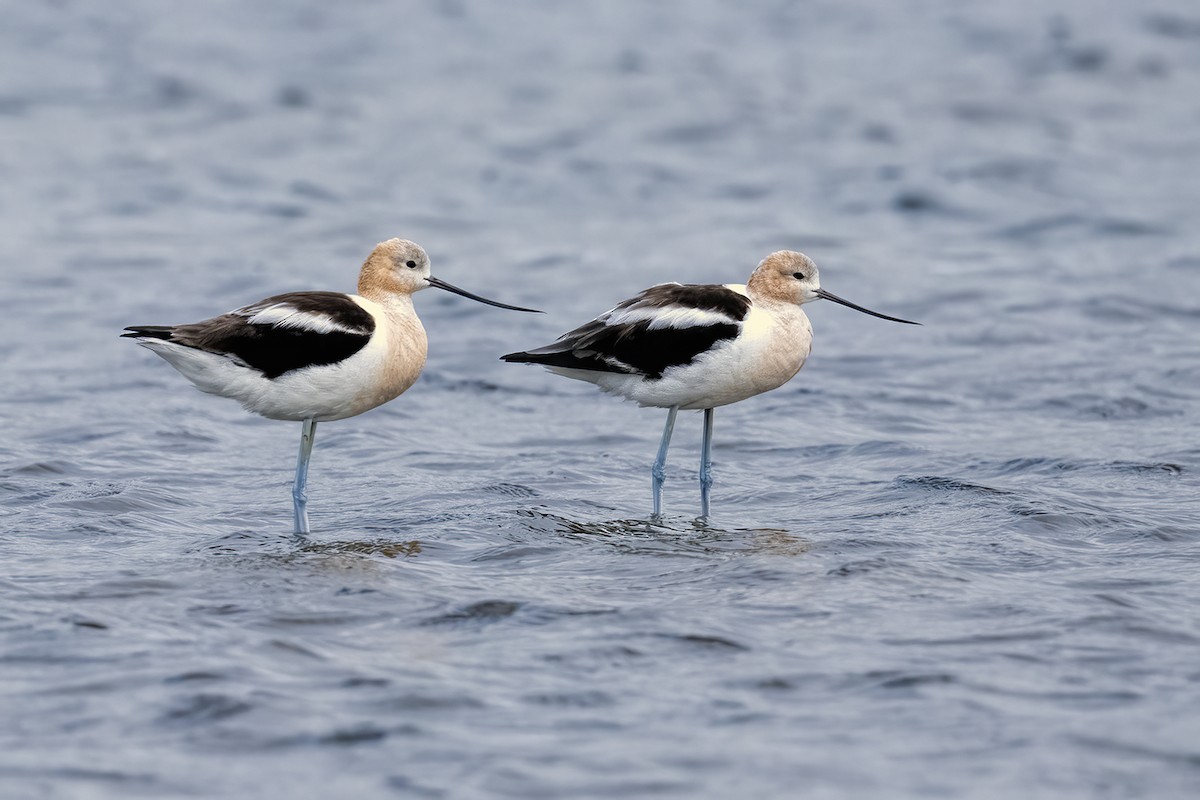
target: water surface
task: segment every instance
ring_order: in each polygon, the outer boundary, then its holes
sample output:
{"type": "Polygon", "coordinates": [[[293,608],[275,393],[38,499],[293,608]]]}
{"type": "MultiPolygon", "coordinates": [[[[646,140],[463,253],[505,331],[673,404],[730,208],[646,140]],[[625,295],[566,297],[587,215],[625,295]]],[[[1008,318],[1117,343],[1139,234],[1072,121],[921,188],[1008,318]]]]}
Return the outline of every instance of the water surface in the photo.
{"type": "Polygon", "coordinates": [[[0,794],[6,797],[1193,797],[1200,788],[1199,523],[1200,283],[1200,11],[1183,0],[1104,8],[1083,1],[538,4],[441,3],[5,3],[0,68],[0,636],[0,794]],[[311,477],[312,537],[291,537],[289,485],[300,426],[250,418],[232,403],[200,394],[154,356],[115,336],[125,324],[193,321],[283,290],[348,289],[373,243],[394,235],[423,243],[440,277],[492,298],[547,309],[545,316],[516,315],[431,291],[416,300],[432,341],[427,373],[403,398],[359,418],[320,426],[311,477]],[[497,356],[543,343],[653,282],[742,282],[760,258],[781,247],[807,251],[831,292],[925,326],[895,326],[827,303],[811,306],[817,345],[801,376],[783,388],[716,413],[714,518],[697,526],[699,415],[681,415],[668,468],[664,522],[649,524],[649,472],[663,416],[497,356]]]}

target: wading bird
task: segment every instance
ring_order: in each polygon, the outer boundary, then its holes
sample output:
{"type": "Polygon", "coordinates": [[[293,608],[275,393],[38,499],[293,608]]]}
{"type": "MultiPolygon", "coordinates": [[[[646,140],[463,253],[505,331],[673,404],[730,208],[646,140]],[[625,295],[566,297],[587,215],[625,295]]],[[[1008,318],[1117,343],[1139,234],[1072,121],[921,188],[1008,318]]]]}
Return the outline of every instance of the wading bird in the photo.
{"type": "Polygon", "coordinates": [[[518,311],[535,311],[481,298],[432,276],[427,252],[410,240],[392,239],[377,245],[360,270],[357,295],[314,290],[281,294],[201,322],[171,326],[129,326],[124,334],[160,355],[202,391],[235,399],[247,410],[271,419],[303,422],[293,493],[295,531],[309,532],[306,485],[316,423],[355,416],[396,398],[414,384],[427,360],[427,336],[411,301],[413,293],[432,286],[490,305],[518,311]]]}
{"type": "Polygon", "coordinates": [[[781,386],[798,373],[811,351],[812,327],[801,305],[823,298],[882,319],[909,324],[920,324],[871,311],[821,289],[816,265],[803,253],[779,250],[760,262],[746,284],[683,285],[672,282],[653,286],[546,346],[502,356],[503,361],[539,364],[560,375],[593,383],[603,390],[646,406],[669,409],[652,475],[653,516],[659,519],[667,450],[679,409],[705,411],[700,470],[701,518],[708,518],[714,408],[734,403],[781,386]]]}

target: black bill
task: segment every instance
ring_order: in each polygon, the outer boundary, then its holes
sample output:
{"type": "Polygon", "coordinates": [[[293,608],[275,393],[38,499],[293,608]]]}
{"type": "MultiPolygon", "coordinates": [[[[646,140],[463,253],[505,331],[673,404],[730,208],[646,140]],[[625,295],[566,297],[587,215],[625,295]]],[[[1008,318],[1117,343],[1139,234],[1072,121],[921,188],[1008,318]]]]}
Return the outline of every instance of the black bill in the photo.
{"type": "Polygon", "coordinates": [[[920,325],[921,323],[911,321],[882,314],[868,309],[850,302],[822,289],[817,289],[815,293],[821,298],[826,299],[878,318],[901,323],[915,325],[920,325]]]}
{"type": "Polygon", "coordinates": [[[436,287],[485,304],[506,309],[532,313],[544,313],[538,310],[514,306],[491,300],[482,297],[463,290],[437,278],[431,276],[426,278],[430,286],[436,287]]]}

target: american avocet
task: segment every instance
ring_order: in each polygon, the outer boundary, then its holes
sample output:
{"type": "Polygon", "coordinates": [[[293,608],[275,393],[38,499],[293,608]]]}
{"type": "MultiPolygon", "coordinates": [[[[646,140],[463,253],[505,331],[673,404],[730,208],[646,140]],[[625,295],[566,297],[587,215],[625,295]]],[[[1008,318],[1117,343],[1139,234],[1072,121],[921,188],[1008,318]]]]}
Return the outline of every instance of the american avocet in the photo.
{"type": "Polygon", "coordinates": [[[411,302],[413,293],[432,286],[490,305],[518,311],[535,311],[485,299],[431,276],[429,258],[422,248],[411,241],[392,239],[377,245],[360,270],[357,295],[320,291],[296,292],[278,295],[201,322],[171,326],[130,326],[125,334],[164,358],[202,391],[235,399],[250,411],[272,419],[303,422],[293,493],[295,531],[308,533],[306,482],[316,423],[354,416],[394,399],[415,383],[427,359],[427,336],[411,302]]]}
{"type": "Polygon", "coordinates": [[[745,284],[707,285],[660,284],[647,289],[545,347],[501,356],[503,361],[539,364],[560,375],[593,383],[604,391],[649,406],[669,409],[652,475],[653,515],[659,518],[666,455],[678,410],[705,410],[700,473],[702,519],[709,515],[713,409],[777,388],[797,374],[811,351],[812,327],[801,305],[824,298],[879,318],[909,324],[920,324],[871,311],[821,289],[816,265],[801,252],[778,251],[763,259],[745,284]]]}

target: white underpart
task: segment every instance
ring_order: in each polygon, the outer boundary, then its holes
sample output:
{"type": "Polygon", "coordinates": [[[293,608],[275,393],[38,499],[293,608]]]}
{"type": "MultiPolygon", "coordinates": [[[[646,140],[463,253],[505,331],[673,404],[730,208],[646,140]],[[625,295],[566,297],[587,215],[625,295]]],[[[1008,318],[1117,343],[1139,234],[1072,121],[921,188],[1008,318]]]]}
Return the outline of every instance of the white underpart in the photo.
{"type": "MultiPolygon", "coordinates": [[[[553,372],[569,377],[594,383],[604,391],[624,397],[644,406],[696,409],[712,408],[737,402],[783,385],[801,369],[811,350],[812,325],[798,304],[755,302],[742,324],[741,332],[735,339],[718,341],[711,349],[701,354],[690,364],[667,369],[660,379],[651,379],[644,376],[550,367],[553,372]]],[[[727,288],[742,294],[747,294],[746,286],[729,284],[727,288]]]]}
{"type": "Polygon", "coordinates": [[[290,304],[284,303],[277,303],[261,308],[245,309],[235,313],[247,317],[247,321],[251,324],[271,325],[276,327],[305,329],[318,333],[342,332],[360,334],[364,332],[360,329],[348,327],[334,322],[327,314],[300,311],[290,304]]]}
{"type": "MultiPolygon", "coordinates": [[[[411,331],[398,336],[395,315],[371,300],[355,295],[349,295],[357,304],[372,314],[376,323],[374,334],[364,347],[342,362],[291,371],[272,380],[237,359],[153,338],[139,339],[139,343],[163,357],[202,391],[238,400],[248,411],[273,419],[300,421],[311,418],[321,421],[341,419],[359,414],[398,395],[414,382],[425,357],[425,337],[407,296],[396,300],[398,304],[407,303],[407,312],[416,325],[411,331]],[[409,359],[416,364],[415,374],[396,383],[394,365],[395,359],[409,359]]],[[[320,315],[305,314],[309,322],[320,315]]]]}

